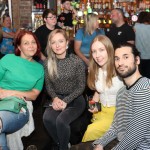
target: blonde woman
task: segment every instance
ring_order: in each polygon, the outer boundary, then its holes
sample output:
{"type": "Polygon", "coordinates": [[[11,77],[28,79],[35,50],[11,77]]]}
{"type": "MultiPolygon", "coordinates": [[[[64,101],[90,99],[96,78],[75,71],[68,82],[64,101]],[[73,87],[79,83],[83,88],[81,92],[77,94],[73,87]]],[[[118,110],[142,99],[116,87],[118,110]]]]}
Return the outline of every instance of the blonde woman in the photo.
{"type": "Polygon", "coordinates": [[[47,92],[51,99],[50,103],[46,109],[43,118],[44,124],[48,132],[53,139],[55,143],[57,148],[60,150],[69,150],[68,145],[70,137],[70,123],[74,121],[76,119],[81,115],[85,108],[85,101],[82,95],[83,92],[85,87],[85,67],[81,59],[77,56],[73,54],[68,54],[67,50],[68,44],[68,39],[64,30],[60,29],[55,29],[55,30],[51,32],[48,38],[47,50],[48,56],[47,60],[44,62],[45,70],[45,76],[46,86],[47,92]]]}
{"type": "Polygon", "coordinates": [[[93,115],[92,124],[89,125],[83,137],[82,142],[92,141],[95,140],[103,135],[109,128],[112,122],[116,104],[116,95],[119,89],[123,86],[123,82],[120,80],[116,74],[114,64],[114,51],[113,46],[110,40],[104,35],[100,35],[96,37],[95,38],[91,45],[90,57],[89,61],[90,61],[89,65],[88,84],[89,88],[96,91],[95,92],[93,98],[93,100],[98,104],[100,101],[101,105],[101,111],[98,112],[98,109],[96,108],[92,110],[89,109],[89,111],[94,114],[93,115]]]}
{"type": "Polygon", "coordinates": [[[87,66],[89,65],[89,58],[88,60],[89,56],[90,46],[92,41],[97,35],[102,34],[104,35],[105,34],[104,30],[100,29],[97,28],[99,27],[98,20],[98,15],[94,14],[88,14],[85,22],[85,27],[78,30],[76,34],[75,39],[74,49],[76,54],[84,61],[87,66]]]}

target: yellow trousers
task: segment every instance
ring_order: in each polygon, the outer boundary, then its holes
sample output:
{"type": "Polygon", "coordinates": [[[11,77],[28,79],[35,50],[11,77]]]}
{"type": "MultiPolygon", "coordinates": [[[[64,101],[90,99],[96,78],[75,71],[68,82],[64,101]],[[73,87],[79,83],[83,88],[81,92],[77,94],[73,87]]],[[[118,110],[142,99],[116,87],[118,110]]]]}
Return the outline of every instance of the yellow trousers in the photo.
{"type": "Polygon", "coordinates": [[[83,137],[82,142],[92,141],[97,139],[104,135],[104,134],[110,127],[111,123],[112,123],[115,111],[115,107],[103,107],[102,105],[102,111],[95,114],[93,114],[92,121],[93,122],[89,125],[88,126],[86,131],[83,137]]]}

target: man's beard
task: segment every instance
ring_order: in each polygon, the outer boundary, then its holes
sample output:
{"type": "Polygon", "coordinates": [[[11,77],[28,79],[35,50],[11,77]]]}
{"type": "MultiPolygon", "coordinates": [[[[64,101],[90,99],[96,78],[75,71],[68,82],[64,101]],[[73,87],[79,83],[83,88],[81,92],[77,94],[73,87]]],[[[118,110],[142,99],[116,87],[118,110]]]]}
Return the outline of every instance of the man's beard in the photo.
{"type": "Polygon", "coordinates": [[[124,73],[121,73],[117,70],[116,70],[118,75],[123,78],[127,78],[134,74],[136,72],[136,68],[137,70],[135,63],[133,68],[129,68],[129,70],[124,73]]]}

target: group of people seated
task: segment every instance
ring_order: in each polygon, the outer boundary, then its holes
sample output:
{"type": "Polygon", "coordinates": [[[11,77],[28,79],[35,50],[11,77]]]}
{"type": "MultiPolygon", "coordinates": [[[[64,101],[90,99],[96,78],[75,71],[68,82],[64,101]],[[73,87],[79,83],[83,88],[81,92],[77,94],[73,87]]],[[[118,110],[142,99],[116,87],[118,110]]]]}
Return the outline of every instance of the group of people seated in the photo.
{"type": "MultiPolygon", "coordinates": [[[[95,14],[88,14],[85,22],[85,26],[77,31],[74,41],[74,48],[75,54],[68,52],[69,43],[69,39],[65,31],[61,27],[57,25],[57,18],[56,14],[53,10],[47,9],[43,12],[43,19],[45,24],[38,28],[34,33],[30,31],[22,30],[13,33],[10,27],[11,22],[9,16],[3,17],[3,21],[6,27],[2,27],[2,31],[3,37],[0,48],[3,55],[0,61],[0,105],[7,98],[12,101],[16,98],[25,102],[27,106],[26,108],[21,107],[18,113],[13,112],[8,109],[4,110],[0,110],[0,148],[3,150],[23,150],[23,145],[21,139],[24,136],[28,136],[34,131],[34,120],[32,115],[33,109],[32,101],[35,101],[43,88],[47,91],[49,98],[44,106],[43,121],[45,128],[49,135],[54,140],[53,150],[67,150],[76,148],[76,146],[69,146],[71,131],[70,124],[82,115],[85,110],[88,102],[85,98],[84,92],[87,87],[93,91],[92,100],[95,107],[87,109],[92,114],[91,124],[88,125],[81,142],[78,146],[78,150],[80,149],[84,150],[84,144],[89,142],[87,150],[102,150],[112,141],[118,141],[110,148],[113,150],[150,150],[150,121],[149,117],[150,111],[150,94],[149,90],[150,84],[150,80],[145,75],[140,73],[140,55],[144,50],[144,46],[137,51],[139,36],[136,36],[136,31],[138,34],[138,23],[135,30],[124,21],[123,11],[117,8],[111,11],[111,18],[114,25],[107,31],[98,28],[98,16],[95,14]],[[8,52],[3,45],[5,42],[12,49],[8,52]],[[5,36],[3,32],[7,30],[11,33],[5,36]],[[7,38],[11,44],[7,43],[7,38]]],[[[140,26],[144,24],[147,28],[150,28],[149,12],[142,17],[147,21],[139,22],[140,26]]],[[[68,2],[70,5],[70,0],[62,0],[64,6],[69,9],[68,2]]],[[[70,11],[65,12],[70,14],[70,11]]]]}

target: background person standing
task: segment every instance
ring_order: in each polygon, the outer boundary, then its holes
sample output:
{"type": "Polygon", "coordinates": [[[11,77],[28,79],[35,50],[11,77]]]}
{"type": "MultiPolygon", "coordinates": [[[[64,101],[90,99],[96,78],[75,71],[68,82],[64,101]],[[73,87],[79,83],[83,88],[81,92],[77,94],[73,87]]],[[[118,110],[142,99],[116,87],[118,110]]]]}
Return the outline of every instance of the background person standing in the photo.
{"type": "Polygon", "coordinates": [[[40,43],[41,49],[41,60],[43,61],[45,60],[47,56],[46,52],[45,48],[46,49],[47,42],[49,33],[55,29],[60,29],[59,25],[58,27],[57,25],[57,21],[56,12],[50,9],[46,9],[43,13],[42,18],[43,16],[44,23],[45,21],[44,25],[40,26],[35,32],[35,34],[37,37],[40,43]]]}
{"type": "Polygon", "coordinates": [[[73,24],[72,23],[74,15],[76,15],[76,11],[71,5],[71,0],[62,0],[63,12],[58,16],[58,20],[56,21],[58,21],[58,25],[63,28],[64,26],[73,27],[73,24]]]}
{"type": "Polygon", "coordinates": [[[107,30],[106,35],[109,37],[113,44],[113,45],[115,49],[118,45],[123,44],[127,42],[133,44],[134,44],[135,40],[135,34],[133,28],[127,24],[124,20],[124,16],[123,12],[120,8],[116,8],[111,11],[110,19],[111,18],[113,24],[112,25],[110,28],[110,29],[107,30]]]}

